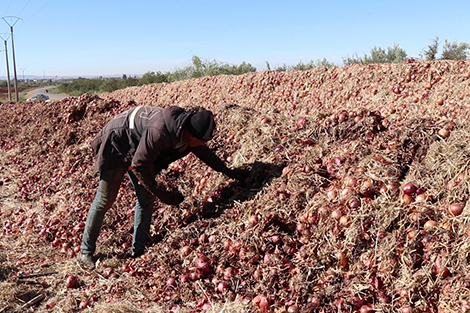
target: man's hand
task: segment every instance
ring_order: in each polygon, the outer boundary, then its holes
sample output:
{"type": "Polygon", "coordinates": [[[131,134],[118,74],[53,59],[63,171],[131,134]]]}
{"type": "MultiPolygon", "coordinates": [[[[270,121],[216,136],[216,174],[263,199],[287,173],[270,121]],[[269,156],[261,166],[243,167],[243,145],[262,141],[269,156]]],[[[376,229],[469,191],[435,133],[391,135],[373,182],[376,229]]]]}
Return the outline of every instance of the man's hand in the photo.
{"type": "Polygon", "coordinates": [[[159,200],[168,205],[173,205],[175,206],[180,204],[184,199],[183,195],[178,191],[172,191],[172,192],[161,189],[160,189],[157,195],[156,195],[159,199],[159,200]]]}

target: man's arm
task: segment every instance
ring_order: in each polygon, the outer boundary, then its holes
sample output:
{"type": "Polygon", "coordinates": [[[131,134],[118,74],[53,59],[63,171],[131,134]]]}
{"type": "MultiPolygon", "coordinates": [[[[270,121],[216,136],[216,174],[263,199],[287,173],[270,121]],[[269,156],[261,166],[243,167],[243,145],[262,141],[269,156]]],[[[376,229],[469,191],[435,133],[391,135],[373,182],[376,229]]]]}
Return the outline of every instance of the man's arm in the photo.
{"type": "Polygon", "coordinates": [[[220,172],[226,175],[231,178],[239,180],[243,180],[248,177],[248,171],[240,169],[232,169],[228,168],[225,164],[215,153],[215,152],[205,145],[196,148],[192,151],[197,157],[207,165],[216,171],[220,172]]]}
{"type": "Polygon", "coordinates": [[[160,152],[165,150],[170,145],[164,133],[153,131],[145,131],[142,135],[131,165],[133,171],[140,183],[151,193],[157,197],[163,202],[167,204],[174,205],[181,203],[183,199],[182,195],[178,192],[169,192],[159,186],[155,179],[155,172],[153,163],[160,153],[160,152]]]}
{"type": "Polygon", "coordinates": [[[141,167],[136,167],[132,169],[133,172],[137,178],[140,183],[151,193],[160,199],[164,203],[170,205],[177,205],[181,203],[184,199],[180,192],[170,192],[160,187],[157,183],[155,179],[155,173],[152,167],[147,167],[139,166],[141,167]]]}
{"type": "Polygon", "coordinates": [[[223,161],[215,154],[215,152],[210,149],[207,145],[204,145],[193,149],[193,153],[202,161],[207,165],[216,171],[220,172],[228,176],[231,170],[227,167],[223,161]]]}

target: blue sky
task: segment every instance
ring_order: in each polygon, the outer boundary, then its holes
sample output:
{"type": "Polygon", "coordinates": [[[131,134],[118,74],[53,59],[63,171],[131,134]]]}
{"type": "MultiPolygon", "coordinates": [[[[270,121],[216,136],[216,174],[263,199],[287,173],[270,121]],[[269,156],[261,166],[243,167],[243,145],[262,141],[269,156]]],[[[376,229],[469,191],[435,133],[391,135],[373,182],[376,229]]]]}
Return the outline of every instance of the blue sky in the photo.
{"type": "MultiPolygon", "coordinates": [[[[267,69],[267,61],[271,68],[326,58],[330,62],[343,66],[343,58],[357,54],[362,56],[375,47],[385,48],[398,44],[411,57],[417,57],[438,36],[442,46],[444,41],[470,42],[469,34],[470,24],[470,1],[439,1],[439,5],[429,0],[368,1],[264,0],[211,1],[155,0],[130,1],[112,0],[0,0],[0,17],[14,16],[22,18],[14,26],[14,44],[18,79],[23,75],[52,76],[62,77],[67,76],[142,74],[151,71],[167,72],[189,65],[194,55],[206,60],[212,60],[237,65],[244,61],[253,65],[260,71],[267,69]]],[[[0,76],[6,75],[5,54],[2,50],[0,54],[0,76]]],[[[5,38],[10,32],[10,28],[4,20],[0,20],[0,32],[5,38]]],[[[12,62],[10,38],[8,42],[10,64],[12,62]]],[[[11,24],[14,19],[6,18],[11,24]]]]}

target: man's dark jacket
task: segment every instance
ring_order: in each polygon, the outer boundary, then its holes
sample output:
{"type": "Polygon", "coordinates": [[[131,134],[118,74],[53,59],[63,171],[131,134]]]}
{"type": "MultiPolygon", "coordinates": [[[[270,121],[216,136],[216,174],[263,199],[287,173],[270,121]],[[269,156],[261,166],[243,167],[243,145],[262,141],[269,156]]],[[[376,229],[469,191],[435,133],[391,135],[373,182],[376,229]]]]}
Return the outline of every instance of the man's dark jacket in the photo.
{"type": "Polygon", "coordinates": [[[100,171],[113,168],[131,168],[144,186],[155,195],[158,187],[155,180],[156,173],[165,168],[172,162],[192,152],[200,159],[214,170],[230,175],[230,170],[211,149],[204,145],[196,148],[192,148],[182,141],[183,129],[191,114],[180,107],[161,108],[152,106],[143,106],[130,109],[119,114],[100,131],[92,142],[95,161],[95,170],[100,171]]]}

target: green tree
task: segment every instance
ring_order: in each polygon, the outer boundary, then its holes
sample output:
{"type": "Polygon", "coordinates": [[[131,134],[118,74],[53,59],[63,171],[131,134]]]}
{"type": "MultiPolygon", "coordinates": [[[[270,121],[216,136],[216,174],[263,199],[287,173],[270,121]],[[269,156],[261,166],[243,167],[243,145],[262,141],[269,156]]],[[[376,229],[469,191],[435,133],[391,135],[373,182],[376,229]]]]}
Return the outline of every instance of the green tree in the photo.
{"type": "Polygon", "coordinates": [[[144,85],[149,84],[167,82],[168,80],[168,74],[164,74],[160,72],[156,72],[150,71],[146,73],[139,79],[138,85],[144,85]]]}
{"type": "Polygon", "coordinates": [[[111,92],[116,90],[121,89],[125,87],[124,81],[123,80],[119,80],[115,78],[109,78],[111,79],[107,79],[103,80],[98,89],[101,92],[111,92]]]}
{"type": "Polygon", "coordinates": [[[375,47],[371,49],[370,56],[366,55],[364,57],[363,62],[364,64],[383,63],[387,63],[387,54],[385,49],[375,47]]]}
{"type": "Polygon", "coordinates": [[[252,72],[257,70],[251,64],[244,62],[237,66],[226,63],[222,63],[215,60],[204,60],[197,56],[192,56],[192,64],[187,66],[183,68],[178,68],[173,72],[168,74],[168,81],[170,82],[182,80],[192,78],[196,78],[206,76],[212,76],[221,74],[234,75],[239,75],[248,72],[252,72]]]}
{"type": "Polygon", "coordinates": [[[250,72],[256,72],[256,67],[254,67],[249,63],[247,63],[243,61],[240,65],[236,66],[237,65],[234,65],[231,73],[229,74],[238,75],[239,75],[250,72]]]}
{"type": "Polygon", "coordinates": [[[358,64],[388,63],[401,63],[406,61],[407,55],[406,51],[404,49],[400,48],[398,44],[394,44],[393,47],[387,47],[387,50],[379,47],[375,47],[371,49],[370,55],[364,54],[364,57],[359,57],[356,52],[352,57],[343,58],[343,62],[345,65],[358,64]]]}
{"type": "Polygon", "coordinates": [[[321,59],[318,59],[315,63],[316,67],[324,67],[331,68],[336,66],[336,64],[329,61],[325,58],[321,59]]]}
{"type": "Polygon", "coordinates": [[[266,67],[269,72],[271,69],[270,64],[267,60],[266,63],[266,67]]]}
{"type": "Polygon", "coordinates": [[[401,48],[398,44],[395,43],[393,47],[388,47],[387,50],[387,58],[386,63],[402,63],[406,61],[407,59],[407,54],[405,50],[401,48]]]}
{"type": "Polygon", "coordinates": [[[364,63],[364,62],[363,58],[359,57],[357,53],[354,53],[352,57],[347,56],[346,58],[343,58],[343,64],[347,66],[353,64],[360,64],[364,63]]]}
{"type": "Polygon", "coordinates": [[[443,50],[442,54],[441,59],[448,60],[464,60],[468,58],[470,46],[468,43],[459,43],[455,41],[451,43],[446,40],[443,46],[443,50]]]}
{"type": "Polygon", "coordinates": [[[276,68],[276,71],[285,71],[300,70],[302,71],[309,70],[321,67],[334,67],[335,65],[334,63],[330,62],[325,58],[321,59],[319,59],[315,61],[313,60],[309,61],[308,63],[304,63],[301,61],[297,64],[293,66],[286,66],[288,65],[284,64],[281,66],[276,68]]]}
{"type": "Polygon", "coordinates": [[[436,37],[430,45],[422,52],[421,56],[424,60],[431,61],[436,60],[437,58],[438,51],[439,45],[439,37],[436,37]]]}

